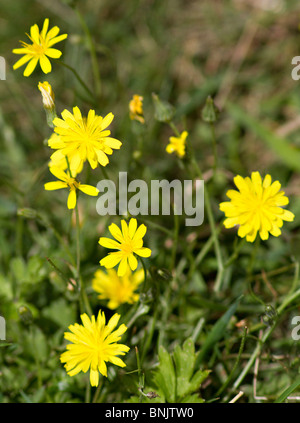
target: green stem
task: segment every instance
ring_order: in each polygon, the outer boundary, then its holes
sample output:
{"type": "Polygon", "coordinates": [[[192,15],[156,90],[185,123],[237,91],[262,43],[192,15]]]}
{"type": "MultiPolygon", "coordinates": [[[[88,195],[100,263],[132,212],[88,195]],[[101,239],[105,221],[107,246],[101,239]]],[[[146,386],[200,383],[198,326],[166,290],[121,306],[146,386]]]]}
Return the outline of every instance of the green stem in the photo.
{"type": "Polygon", "coordinates": [[[214,170],[214,175],[215,177],[216,173],[218,165],[217,147],[217,146],[215,130],[215,127],[213,122],[210,123],[210,124],[212,136],[213,149],[214,159],[213,172],[214,170]]]}
{"type": "Polygon", "coordinates": [[[77,79],[78,81],[85,90],[90,96],[93,100],[94,102],[95,98],[94,95],[92,92],[85,83],[74,68],[60,60],[58,60],[57,63],[66,68],[70,70],[74,75],[77,79]]]}
{"type": "MultiPolygon", "coordinates": [[[[270,336],[275,328],[278,318],[273,325],[267,329],[262,338],[258,343],[249,360],[238,378],[233,385],[233,389],[237,389],[240,385],[247,374],[253,365],[256,359],[260,353],[263,346],[270,336]]],[[[300,289],[288,296],[278,308],[277,311],[278,316],[281,315],[286,307],[297,298],[300,296],[300,289]]]]}
{"type": "Polygon", "coordinates": [[[246,242],[246,238],[242,238],[236,246],[235,244],[234,250],[232,254],[225,263],[225,268],[229,267],[238,257],[239,253],[241,249],[245,243],[246,242]]]}
{"type": "Polygon", "coordinates": [[[253,269],[255,261],[260,244],[260,238],[258,235],[255,242],[255,245],[252,251],[252,254],[251,254],[247,270],[247,277],[250,279],[253,273],[253,269]]]}
{"type": "Polygon", "coordinates": [[[139,403],[142,403],[143,398],[144,380],[144,375],[141,368],[141,364],[140,360],[138,347],[136,345],[135,349],[137,362],[137,366],[139,381],[139,393],[140,391],[139,399],[139,403]]]}
{"type": "Polygon", "coordinates": [[[178,215],[175,214],[175,209],[174,212],[174,227],[173,244],[171,260],[170,272],[171,271],[173,270],[175,266],[177,249],[178,244],[179,232],[179,219],[178,215]]]}
{"type": "Polygon", "coordinates": [[[99,396],[100,398],[100,394],[104,384],[104,377],[102,377],[99,383],[93,398],[92,403],[97,403],[99,402],[100,404],[99,396]]]}
{"type": "Polygon", "coordinates": [[[87,297],[80,270],[81,255],[80,246],[80,225],[79,216],[78,203],[76,203],[75,211],[76,217],[76,258],[77,280],[79,289],[80,299],[80,307],[81,315],[85,310],[90,316],[92,315],[92,311],[87,297]]]}
{"type": "Polygon", "coordinates": [[[74,8],[80,22],[82,28],[86,36],[89,49],[90,50],[92,66],[93,73],[95,86],[96,97],[99,98],[101,94],[101,81],[100,72],[98,64],[97,55],[94,42],[93,42],[91,34],[87,25],[81,13],[78,8],[74,8]]]}
{"type": "Polygon", "coordinates": [[[246,327],[245,326],[242,336],[242,338],[238,354],[237,358],[231,371],[228,377],[224,383],[218,391],[216,395],[218,397],[226,388],[230,382],[239,363],[243,352],[246,339],[247,335],[248,328],[246,327]]]}

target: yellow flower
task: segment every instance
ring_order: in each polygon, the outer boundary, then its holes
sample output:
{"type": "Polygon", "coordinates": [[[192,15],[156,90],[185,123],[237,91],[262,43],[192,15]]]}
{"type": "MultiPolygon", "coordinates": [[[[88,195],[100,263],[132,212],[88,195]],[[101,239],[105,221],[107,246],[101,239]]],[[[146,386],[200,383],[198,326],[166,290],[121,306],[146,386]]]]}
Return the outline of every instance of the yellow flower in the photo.
{"type": "Polygon", "coordinates": [[[263,182],[259,172],[252,172],[251,179],[249,177],[243,178],[239,175],[234,178],[234,182],[239,191],[233,190],[229,190],[226,195],[230,198],[230,202],[224,202],[220,204],[220,210],[224,212],[226,217],[224,224],[226,228],[231,228],[239,224],[238,235],[250,242],[254,241],[258,232],[262,240],[267,240],[270,234],[277,237],[282,233],[280,229],[283,225],[283,221],[293,221],[294,217],[293,213],[282,208],[290,202],[283,191],[280,191],[281,185],[278,181],[272,182],[271,175],[266,175],[263,182]]]}
{"type": "Polygon", "coordinates": [[[49,182],[44,185],[45,190],[56,190],[64,188],[69,188],[70,192],[68,198],[67,205],[69,209],[74,209],[76,205],[77,198],[76,197],[76,190],[78,189],[88,195],[93,196],[97,196],[99,192],[98,189],[92,186],[80,183],[74,178],[67,175],[63,170],[55,166],[48,168],[52,174],[60,180],[60,181],[49,182]]]}
{"type": "Polygon", "coordinates": [[[100,310],[98,314],[97,321],[93,315],[90,320],[86,313],[81,315],[82,325],[77,323],[69,326],[70,332],[64,332],[64,338],[72,343],[66,346],[67,350],[61,355],[60,359],[62,363],[66,363],[65,366],[67,372],[71,377],[77,374],[81,371],[85,373],[90,369],[90,380],[91,386],[98,386],[99,380],[99,373],[107,377],[107,369],[106,362],[110,362],[121,367],[126,367],[125,363],[117,356],[124,355],[129,351],[129,347],[125,345],[116,343],[121,339],[122,334],[128,329],[123,323],[117,330],[114,330],[118,323],[120,316],[119,314],[114,314],[106,325],[105,314],[100,310]]]}
{"type": "Polygon", "coordinates": [[[102,237],[99,240],[99,244],[105,248],[116,249],[120,251],[110,253],[100,261],[100,264],[108,269],[112,268],[119,264],[118,271],[118,276],[124,276],[128,268],[128,264],[132,271],[136,270],[138,263],[134,254],[143,257],[150,257],[151,253],[151,249],[143,247],[143,238],[147,230],[146,226],[143,224],[137,228],[137,221],[135,218],[131,218],[128,226],[125,220],[121,220],[122,232],[116,224],[111,224],[108,228],[111,234],[117,241],[108,238],[102,237]]]}
{"type": "Polygon", "coordinates": [[[180,136],[181,137],[175,137],[173,136],[169,138],[170,143],[167,145],[166,149],[167,153],[172,154],[170,153],[176,152],[176,153],[180,158],[184,157],[185,153],[185,151],[186,139],[188,135],[188,131],[183,131],[180,136]]]}
{"type": "MultiPolygon", "coordinates": [[[[68,157],[62,154],[60,150],[57,150],[56,152],[51,155],[50,161],[48,165],[50,167],[54,167],[52,166],[58,167],[62,170],[67,170],[68,168],[68,157]]],[[[49,137],[48,144],[50,146],[54,146],[58,144],[56,143],[60,143],[60,137],[57,133],[53,133],[50,138],[49,137]]],[[[81,166],[76,168],[76,169],[70,167],[71,174],[74,179],[82,170],[83,168],[83,162],[81,166]]],[[[51,147],[54,148],[56,147],[51,147]]]]}
{"type": "Polygon", "coordinates": [[[115,309],[124,303],[132,304],[138,301],[140,295],[134,292],[138,287],[140,283],[144,280],[144,272],[142,268],[133,273],[128,269],[123,277],[119,277],[114,269],[108,269],[107,273],[99,269],[95,273],[94,278],[92,281],[92,288],[101,295],[97,296],[100,300],[105,299],[109,300],[107,307],[111,309],[115,309]]]}
{"type": "Polygon", "coordinates": [[[129,114],[131,119],[133,120],[137,120],[142,123],[146,122],[145,121],[143,115],[143,97],[138,95],[133,95],[133,97],[132,99],[129,103],[129,114]]]}
{"type": "Polygon", "coordinates": [[[62,53],[60,50],[52,48],[53,45],[67,38],[68,34],[65,34],[58,36],[60,30],[57,26],[53,27],[48,33],[49,19],[45,19],[41,33],[37,24],[30,27],[30,37],[27,33],[27,35],[33,44],[29,44],[21,41],[23,48],[14,49],[12,53],[19,54],[23,54],[25,55],[14,64],[13,69],[17,69],[29,61],[24,71],[24,76],[28,77],[34,70],[39,61],[42,71],[46,74],[51,72],[52,67],[49,58],[59,59],[62,53]]]}
{"type": "Polygon", "coordinates": [[[42,95],[43,103],[44,108],[48,109],[52,109],[55,107],[55,103],[54,102],[55,98],[51,85],[46,81],[42,82],[44,83],[39,82],[38,87],[42,95]]]}
{"type": "Polygon", "coordinates": [[[120,149],[122,144],[119,140],[109,137],[111,131],[106,129],[112,122],[114,116],[111,112],[104,118],[95,114],[95,110],[90,110],[87,117],[82,117],[81,113],[78,107],[73,107],[73,114],[65,109],[61,114],[63,119],[55,118],[53,122],[55,127],[54,131],[61,137],[54,142],[49,142],[50,147],[58,150],[64,155],[68,157],[71,169],[76,169],[81,166],[87,159],[94,170],[98,164],[105,166],[109,163],[107,155],[111,155],[114,149],[120,149]]]}

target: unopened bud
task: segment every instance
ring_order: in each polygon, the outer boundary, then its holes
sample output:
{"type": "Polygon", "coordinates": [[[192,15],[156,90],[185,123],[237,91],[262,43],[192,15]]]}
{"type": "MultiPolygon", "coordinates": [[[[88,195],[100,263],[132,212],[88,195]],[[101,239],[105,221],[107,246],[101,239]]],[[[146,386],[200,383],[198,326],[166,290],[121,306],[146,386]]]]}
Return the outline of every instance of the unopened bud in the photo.
{"type": "Polygon", "coordinates": [[[164,282],[168,282],[172,280],[172,275],[170,271],[164,268],[157,268],[153,266],[150,269],[151,277],[152,275],[153,279],[164,282]]]}
{"type": "Polygon", "coordinates": [[[170,123],[175,113],[175,108],[169,103],[165,101],[161,101],[159,97],[154,93],[152,93],[152,97],[154,104],[155,111],[154,115],[155,119],[161,122],[170,123]]]}
{"type": "Polygon", "coordinates": [[[19,307],[18,311],[20,318],[23,322],[24,324],[28,325],[32,323],[33,321],[33,316],[31,311],[28,307],[23,305],[19,307]]]}
{"type": "Polygon", "coordinates": [[[212,96],[208,96],[204,107],[202,111],[202,118],[205,122],[212,123],[216,122],[218,118],[219,114],[219,110],[218,109],[215,105],[213,99],[210,97],[212,96]]]}
{"type": "Polygon", "coordinates": [[[48,126],[52,128],[54,127],[53,122],[53,120],[56,116],[55,101],[54,103],[55,98],[54,93],[50,84],[46,81],[42,82],[44,83],[39,82],[38,87],[42,95],[43,105],[44,109],[46,113],[47,122],[48,126]]]}

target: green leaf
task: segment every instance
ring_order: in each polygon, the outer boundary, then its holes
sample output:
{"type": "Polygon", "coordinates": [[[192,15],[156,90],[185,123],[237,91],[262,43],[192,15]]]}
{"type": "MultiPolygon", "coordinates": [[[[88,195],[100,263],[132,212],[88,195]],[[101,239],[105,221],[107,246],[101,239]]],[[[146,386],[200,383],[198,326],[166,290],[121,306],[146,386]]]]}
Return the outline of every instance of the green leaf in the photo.
{"type": "Polygon", "coordinates": [[[155,384],[160,390],[163,394],[166,400],[171,403],[175,402],[176,382],[175,371],[172,359],[170,355],[164,347],[160,345],[159,352],[159,368],[155,371],[154,375],[153,380],[155,384]]]}
{"type": "Polygon", "coordinates": [[[234,314],[240,301],[242,297],[241,295],[229,308],[226,312],[215,324],[208,335],[201,349],[196,361],[196,367],[197,369],[204,358],[207,354],[219,340],[223,338],[228,324],[231,318],[234,314]]]}
{"type": "Polygon", "coordinates": [[[190,338],[185,341],[182,348],[178,345],[175,347],[173,356],[176,368],[177,390],[177,396],[182,397],[190,393],[190,380],[192,376],[194,367],[195,359],[195,350],[193,340],[190,338]]]}
{"type": "Polygon", "coordinates": [[[48,318],[56,323],[61,327],[65,328],[72,324],[76,321],[76,315],[75,306],[72,304],[68,304],[64,298],[59,298],[58,300],[54,301],[47,307],[42,310],[42,315],[48,318]]]}
{"type": "Polygon", "coordinates": [[[233,117],[235,121],[243,125],[252,132],[260,139],[277,155],[279,159],[283,162],[290,168],[299,171],[300,169],[300,150],[290,144],[288,140],[281,137],[275,134],[269,129],[263,125],[258,120],[251,116],[246,112],[239,107],[233,104],[228,104],[227,109],[228,113],[233,117]]]}
{"type": "Polygon", "coordinates": [[[161,346],[159,350],[159,367],[155,370],[153,380],[155,388],[150,388],[160,395],[159,401],[164,403],[163,399],[167,402],[189,402],[189,399],[195,402],[203,402],[203,401],[197,392],[200,388],[202,382],[207,378],[210,371],[208,370],[203,371],[199,370],[194,375],[194,366],[196,358],[194,342],[190,337],[184,342],[183,346],[177,345],[174,349],[173,355],[171,355],[161,346]]]}

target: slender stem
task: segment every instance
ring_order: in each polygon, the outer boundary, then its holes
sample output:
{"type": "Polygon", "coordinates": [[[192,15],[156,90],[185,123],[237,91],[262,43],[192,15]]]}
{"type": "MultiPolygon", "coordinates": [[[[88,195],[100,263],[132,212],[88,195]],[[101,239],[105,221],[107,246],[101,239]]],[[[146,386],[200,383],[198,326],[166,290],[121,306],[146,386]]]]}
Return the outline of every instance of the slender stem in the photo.
{"type": "Polygon", "coordinates": [[[247,270],[247,274],[248,278],[252,276],[253,272],[253,269],[255,261],[260,244],[260,238],[258,235],[255,242],[255,245],[252,251],[252,254],[251,254],[247,270]]]}
{"type": "Polygon", "coordinates": [[[213,122],[211,122],[210,125],[212,136],[213,149],[214,159],[214,163],[213,167],[214,175],[215,176],[218,165],[217,147],[216,137],[215,130],[215,126],[213,122]]]}
{"type": "MultiPolygon", "coordinates": [[[[209,195],[206,186],[204,186],[204,201],[209,223],[213,237],[215,250],[218,266],[218,271],[215,283],[214,290],[216,293],[220,292],[221,288],[224,270],[223,260],[222,257],[221,250],[218,238],[218,234],[211,206],[209,195]]],[[[191,150],[192,156],[191,162],[196,173],[200,179],[203,179],[203,176],[194,155],[193,150],[191,150]]]]}
{"type": "Polygon", "coordinates": [[[140,360],[138,347],[136,345],[135,349],[137,362],[138,373],[139,381],[139,393],[140,391],[139,399],[139,403],[142,403],[143,398],[144,380],[144,375],[141,368],[141,362],[140,360]]]}
{"type": "Polygon", "coordinates": [[[78,81],[85,90],[91,97],[94,101],[95,100],[94,95],[92,92],[85,83],[74,68],[60,60],[58,60],[57,63],[66,68],[70,70],[74,75],[77,79],[78,81]]]}
{"type": "Polygon", "coordinates": [[[78,8],[74,8],[80,22],[82,28],[85,33],[87,40],[91,56],[93,74],[94,78],[96,96],[99,98],[101,94],[101,81],[100,72],[98,64],[97,55],[94,42],[93,42],[91,34],[87,25],[81,13],[78,8]]]}
{"type": "Polygon", "coordinates": [[[139,256],[140,261],[141,261],[144,273],[144,280],[142,288],[141,293],[144,293],[146,288],[147,278],[147,270],[144,262],[142,258],[140,257],[139,256]]]}
{"type": "Polygon", "coordinates": [[[78,283],[80,298],[80,310],[82,314],[85,310],[90,316],[92,315],[92,311],[86,294],[84,285],[82,279],[80,269],[81,256],[80,247],[80,225],[79,216],[78,203],[76,203],[75,211],[76,217],[76,257],[77,279],[78,283]]]}
{"type": "Polygon", "coordinates": [[[99,402],[100,404],[99,396],[100,398],[100,394],[104,384],[104,377],[102,377],[98,385],[92,401],[92,403],[97,403],[99,402]]]}
{"type": "Polygon", "coordinates": [[[173,270],[175,266],[177,249],[178,244],[179,232],[179,219],[178,215],[175,214],[175,209],[174,211],[174,227],[173,244],[171,260],[171,264],[170,268],[171,272],[173,270]]]}
{"type": "Polygon", "coordinates": [[[255,349],[246,365],[236,381],[235,382],[233,386],[233,390],[234,389],[238,388],[249,371],[254,363],[258,355],[260,354],[262,347],[269,337],[275,328],[276,324],[276,323],[267,329],[262,338],[258,343],[255,349]]]}
{"type": "MultiPolygon", "coordinates": [[[[257,345],[250,358],[239,377],[238,378],[235,382],[233,386],[233,390],[239,387],[243,380],[254,363],[259,354],[260,354],[262,347],[269,337],[275,328],[278,320],[276,320],[272,326],[267,329],[263,336],[261,340],[257,345]]],[[[297,298],[300,296],[300,289],[298,290],[292,294],[287,296],[287,297],[278,308],[277,311],[278,316],[282,313],[287,306],[297,298]]]]}
{"type": "Polygon", "coordinates": [[[246,242],[246,238],[244,238],[239,241],[239,242],[234,248],[234,250],[232,254],[225,263],[225,268],[229,267],[238,257],[239,253],[241,249],[245,243],[246,242]]]}
{"type": "Polygon", "coordinates": [[[224,383],[218,391],[216,395],[218,397],[226,388],[230,382],[232,378],[240,360],[244,349],[245,342],[247,335],[248,329],[249,328],[245,327],[242,336],[242,338],[238,354],[237,358],[231,371],[228,377],[224,383]]]}

